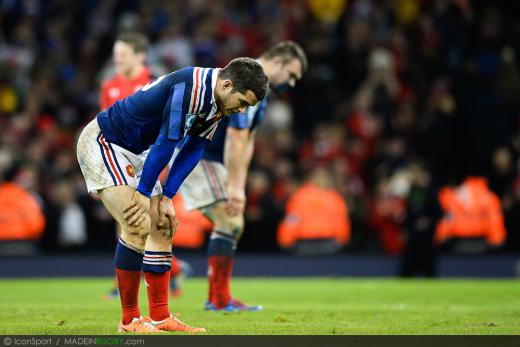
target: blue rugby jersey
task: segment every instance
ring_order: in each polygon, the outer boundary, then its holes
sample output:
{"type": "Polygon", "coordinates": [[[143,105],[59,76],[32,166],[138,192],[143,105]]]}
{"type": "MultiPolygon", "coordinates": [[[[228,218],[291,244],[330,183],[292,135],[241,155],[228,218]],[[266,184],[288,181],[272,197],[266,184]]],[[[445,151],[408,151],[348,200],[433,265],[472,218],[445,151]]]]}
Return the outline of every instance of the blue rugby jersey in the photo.
{"type": "Polygon", "coordinates": [[[177,144],[184,138],[181,149],[172,166],[162,194],[171,198],[177,191],[179,186],[200,159],[204,149],[216,130],[219,122],[223,116],[219,111],[213,95],[219,69],[187,67],[158,78],[123,100],[117,102],[111,107],[96,116],[101,130],[106,139],[134,153],[138,154],[150,148],[137,191],[145,195],[150,196],[159,174],[169,161],[177,144]]]}
{"type": "Polygon", "coordinates": [[[244,129],[248,128],[250,132],[257,128],[264,118],[265,113],[265,109],[267,105],[267,97],[260,102],[259,102],[254,106],[249,106],[245,113],[239,113],[233,114],[227,117],[220,122],[211,142],[207,145],[202,158],[212,161],[216,161],[222,163],[224,162],[224,151],[227,128],[230,127],[238,129],[244,129]]]}

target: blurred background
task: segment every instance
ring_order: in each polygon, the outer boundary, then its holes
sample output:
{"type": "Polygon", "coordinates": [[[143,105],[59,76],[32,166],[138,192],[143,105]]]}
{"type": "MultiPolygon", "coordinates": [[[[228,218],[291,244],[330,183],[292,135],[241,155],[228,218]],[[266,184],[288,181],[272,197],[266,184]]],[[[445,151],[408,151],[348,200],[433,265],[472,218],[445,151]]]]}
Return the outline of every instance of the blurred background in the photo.
{"type": "MultiPolygon", "coordinates": [[[[100,81],[113,74],[112,49],[117,34],[126,31],[142,31],[150,40],[147,64],[156,76],[187,66],[223,66],[235,56],[256,57],[278,41],[291,39],[302,45],[309,58],[309,69],[293,91],[270,98],[266,120],[260,129],[248,181],[245,233],[239,245],[239,255],[265,261],[256,274],[308,274],[437,275],[514,276],[520,247],[520,79],[518,55],[520,51],[520,14],[514,1],[454,0],[291,0],[221,1],[105,0],[0,0],[0,251],[3,261],[15,266],[11,256],[37,260],[49,270],[55,257],[83,255],[91,259],[84,272],[93,271],[96,259],[109,259],[103,273],[112,273],[111,259],[116,243],[114,223],[99,201],[89,197],[76,159],[75,142],[80,130],[99,112],[100,81]],[[285,264],[300,264],[298,268],[278,269],[285,264]],[[317,266],[321,260],[329,266],[317,266]]],[[[177,207],[182,227],[174,244],[181,257],[204,266],[207,223],[177,207]]],[[[4,266],[3,275],[21,271],[4,266]]]]}

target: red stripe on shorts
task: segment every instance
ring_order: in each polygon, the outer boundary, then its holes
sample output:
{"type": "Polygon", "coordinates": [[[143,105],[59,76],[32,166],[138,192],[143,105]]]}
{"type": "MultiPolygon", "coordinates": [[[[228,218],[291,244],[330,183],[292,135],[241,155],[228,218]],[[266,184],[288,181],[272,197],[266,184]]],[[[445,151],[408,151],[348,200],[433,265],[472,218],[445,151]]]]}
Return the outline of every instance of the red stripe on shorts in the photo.
{"type": "Polygon", "coordinates": [[[119,185],[123,185],[124,184],[113,162],[110,151],[104,139],[104,138],[103,134],[100,138],[100,142],[101,142],[105,150],[105,152],[107,156],[111,167],[113,172],[117,178],[119,185]]]}

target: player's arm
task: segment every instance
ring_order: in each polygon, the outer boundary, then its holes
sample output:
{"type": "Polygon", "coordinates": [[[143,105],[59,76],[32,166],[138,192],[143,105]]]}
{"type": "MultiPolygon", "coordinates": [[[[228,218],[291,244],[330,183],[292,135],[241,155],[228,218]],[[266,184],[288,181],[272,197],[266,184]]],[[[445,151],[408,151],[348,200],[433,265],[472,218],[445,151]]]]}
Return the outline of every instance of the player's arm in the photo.
{"type": "MultiPolygon", "coordinates": [[[[173,162],[163,189],[163,194],[160,202],[160,206],[172,206],[171,200],[178,190],[181,184],[198,163],[209,140],[201,137],[187,135],[178,154],[173,162]]],[[[151,196],[154,187],[161,172],[168,163],[173,155],[177,142],[169,139],[164,135],[160,135],[155,143],[152,147],[145,161],[141,178],[137,189],[137,193],[148,198],[151,196]]],[[[163,220],[165,216],[170,218],[170,225],[175,225],[174,219],[175,215],[174,211],[166,210],[160,207],[159,220],[159,226],[163,225],[163,220]]]]}
{"type": "Polygon", "coordinates": [[[171,88],[172,96],[169,117],[163,120],[160,133],[156,141],[151,147],[144,164],[142,174],[135,194],[132,203],[135,201],[135,205],[140,205],[138,210],[126,208],[125,220],[139,222],[145,218],[139,215],[143,213],[143,207],[148,206],[148,209],[144,212],[149,212],[149,201],[151,195],[154,187],[161,172],[168,163],[173,155],[175,148],[181,137],[182,128],[181,125],[183,119],[182,114],[187,111],[183,101],[185,95],[192,91],[186,91],[183,84],[176,84],[171,87],[160,82],[166,77],[164,75],[141,89],[142,92],[152,93],[160,88],[171,88]]]}
{"type": "Polygon", "coordinates": [[[149,153],[145,161],[141,178],[137,190],[141,194],[145,196],[150,197],[153,191],[153,189],[161,172],[168,163],[173,154],[178,141],[168,139],[167,136],[161,134],[151,148],[149,153]]]}
{"type": "Polygon", "coordinates": [[[209,141],[207,138],[198,136],[186,135],[182,145],[170,168],[163,190],[163,195],[171,199],[177,192],[183,182],[195,167],[200,160],[209,141]]]}
{"type": "Polygon", "coordinates": [[[227,193],[228,197],[227,204],[227,212],[232,216],[243,213],[246,201],[245,194],[245,186],[250,159],[247,158],[250,135],[246,115],[232,115],[237,118],[230,118],[230,125],[227,130],[224,153],[224,162],[228,172],[228,180],[227,193]]]}
{"type": "Polygon", "coordinates": [[[254,150],[254,145],[256,133],[256,129],[249,133],[248,143],[246,149],[244,157],[245,172],[244,181],[244,187],[246,182],[248,170],[253,156],[254,150]]]}
{"type": "Polygon", "coordinates": [[[158,225],[162,226],[165,216],[169,218],[172,231],[174,231],[176,226],[175,213],[171,200],[178,190],[182,183],[195,167],[200,160],[209,141],[208,136],[199,136],[199,134],[187,134],[183,137],[184,130],[185,125],[183,115],[188,113],[189,101],[192,93],[191,88],[185,88],[185,83],[179,83],[173,86],[173,92],[170,113],[168,122],[164,122],[163,126],[161,130],[161,134],[168,134],[159,136],[159,140],[162,140],[162,147],[167,148],[167,152],[160,155],[152,148],[147,160],[150,159],[150,165],[143,168],[143,178],[145,175],[145,171],[151,172],[150,178],[145,177],[144,187],[148,189],[146,193],[150,193],[160,173],[169,162],[174,152],[177,142],[172,140],[183,140],[179,151],[171,166],[165,183],[163,189],[163,193],[159,205],[159,218],[158,225]]]}
{"type": "Polygon", "coordinates": [[[127,208],[123,211],[124,217],[130,225],[139,225],[144,219],[149,211],[150,203],[150,197],[159,175],[162,170],[167,164],[174,152],[177,141],[169,140],[165,135],[160,135],[152,147],[145,161],[142,174],[137,190],[134,194],[130,203],[127,208]]]}
{"type": "Polygon", "coordinates": [[[175,231],[177,224],[175,217],[175,212],[173,209],[172,199],[186,178],[195,167],[200,160],[209,141],[207,138],[196,136],[186,135],[185,139],[171,166],[165,183],[163,189],[163,195],[160,202],[159,209],[159,221],[158,225],[162,226],[165,215],[170,219],[170,224],[172,227],[172,231],[175,231]]]}
{"type": "MultiPolygon", "coordinates": [[[[246,144],[242,158],[238,171],[237,181],[238,183],[237,187],[241,187],[242,191],[245,192],[245,189],[249,167],[253,156],[254,150],[254,141],[256,133],[256,129],[248,133],[248,137],[246,141],[246,144]]],[[[245,205],[245,199],[244,202],[245,205]]]]}
{"type": "Polygon", "coordinates": [[[243,184],[245,190],[245,185],[247,180],[247,176],[250,164],[253,156],[254,150],[254,145],[256,133],[256,129],[251,131],[250,131],[248,139],[247,145],[243,159],[243,168],[244,166],[243,175],[243,184]]]}

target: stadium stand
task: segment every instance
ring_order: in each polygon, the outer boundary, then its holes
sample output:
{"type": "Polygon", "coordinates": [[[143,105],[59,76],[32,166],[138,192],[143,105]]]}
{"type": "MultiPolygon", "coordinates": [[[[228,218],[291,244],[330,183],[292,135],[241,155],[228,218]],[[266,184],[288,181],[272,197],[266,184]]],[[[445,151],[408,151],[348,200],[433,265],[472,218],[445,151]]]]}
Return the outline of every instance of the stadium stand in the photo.
{"type": "MultiPolygon", "coordinates": [[[[112,251],[115,241],[109,220],[87,197],[75,158],[74,143],[79,130],[97,113],[100,82],[111,70],[110,57],[115,34],[127,30],[140,30],[152,39],[148,65],[158,75],[187,65],[222,66],[235,56],[256,56],[281,39],[292,39],[302,44],[309,57],[309,72],[292,94],[272,98],[265,125],[258,135],[256,152],[248,185],[247,225],[241,248],[245,251],[276,251],[276,227],[282,219],[288,198],[302,185],[304,175],[318,165],[328,168],[336,189],[348,205],[353,230],[346,251],[401,254],[405,248],[407,205],[411,190],[410,167],[417,159],[428,163],[435,186],[458,185],[468,176],[485,176],[500,201],[507,231],[503,251],[520,252],[520,238],[513,231],[519,230],[520,186],[519,182],[520,132],[519,106],[520,76],[518,65],[520,34],[514,18],[514,2],[428,1],[374,1],[367,0],[337,1],[334,11],[326,11],[314,1],[215,1],[208,5],[199,1],[2,1],[0,11],[0,181],[6,181],[6,173],[14,168],[31,168],[30,191],[42,205],[47,221],[63,213],[60,195],[73,191],[67,206],[79,206],[74,215],[77,220],[86,219],[86,242],[75,244],[73,249],[87,252],[112,251]]],[[[45,252],[64,251],[55,230],[45,230],[40,247],[45,252]]]]}

